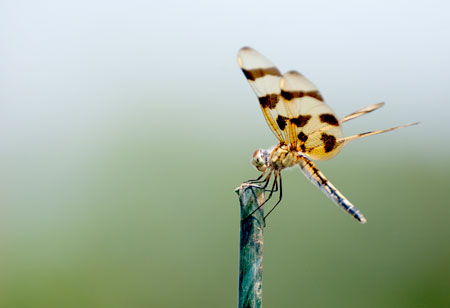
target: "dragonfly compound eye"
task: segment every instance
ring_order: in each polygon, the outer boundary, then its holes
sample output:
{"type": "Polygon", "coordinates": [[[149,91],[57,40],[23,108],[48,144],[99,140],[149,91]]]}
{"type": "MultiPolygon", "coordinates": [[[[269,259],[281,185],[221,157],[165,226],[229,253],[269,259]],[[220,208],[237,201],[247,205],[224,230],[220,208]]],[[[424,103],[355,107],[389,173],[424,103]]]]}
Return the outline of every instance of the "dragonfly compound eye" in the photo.
{"type": "Polygon", "coordinates": [[[257,169],[260,171],[265,171],[266,167],[267,168],[265,160],[263,156],[263,152],[260,148],[253,153],[253,156],[251,162],[255,167],[257,169]]]}

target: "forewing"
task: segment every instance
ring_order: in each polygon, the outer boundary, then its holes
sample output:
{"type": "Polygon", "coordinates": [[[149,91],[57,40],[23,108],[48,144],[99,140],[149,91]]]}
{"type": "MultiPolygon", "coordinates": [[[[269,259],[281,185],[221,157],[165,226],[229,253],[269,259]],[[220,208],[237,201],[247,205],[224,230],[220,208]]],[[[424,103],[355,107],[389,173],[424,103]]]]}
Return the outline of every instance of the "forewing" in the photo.
{"type": "Polygon", "coordinates": [[[297,150],[307,154],[310,158],[318,160],[325,160],[334,156],[339,152],[341,147],[337,140],[342,138],[342,130],[335,114],[331,108],[325,103],[323,98],[315,85],[301,74],[295,71],[290,71],[283,76],[280,82],[281,94],[282,98],[285,103],[288,114],[289,122],[289,138],[290,142],[297,150]]]}
{"type": "Polygon", "coordinates": [[[258,98],[264,115],[270,127],[280,142],[287,142],[288,136],[288,127],[287,123],[288,115],[280,96],[280,87],[281,73],[272,62],[252,48],[248,47],[244,47],[239,51],[238,60],[240,66],[245,76],[252,87],[258,98]]]}

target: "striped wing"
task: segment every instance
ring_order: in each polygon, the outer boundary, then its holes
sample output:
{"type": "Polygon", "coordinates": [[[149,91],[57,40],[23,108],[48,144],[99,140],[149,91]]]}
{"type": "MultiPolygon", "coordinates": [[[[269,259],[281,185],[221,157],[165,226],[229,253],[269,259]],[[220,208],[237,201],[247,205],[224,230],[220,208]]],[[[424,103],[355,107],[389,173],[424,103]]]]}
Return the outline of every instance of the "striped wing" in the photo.
{"type": "Polygon", "coordinates": [[[353,140],[418,124],[418,122],[381,130],[367,132],[343,138],[341,124],[376,110],[385,104],[381,103],[362,108],[338,120],[334,112],[324,101],[322,96],[315,85],[305,77],[296,71],[291,71],[282,76],[280,72],[271,61],[250,47],[244,47],[239,51],[238,62],[244,74],[258,97],[264,115],[271,129],[280,142],[291,145],[297,150],[316,160],[327,160],[338,154],[347,143],[353,140]]]}
{"type": "Polygon", "coordinates": [[[280,142],[287,143],[289,138],[288,133],[288,128],[286,120],[288,116],[286,109],[281,99],[280,92],[280,87],[281,73],[272,62],[252,48],[244,47],[238,52],[238,62],[245,76],[252,87],[258,98],[264,115],[271,129],[280,142]]]}
{"type": "Polygon", "coordinates": [[[282,98],[285,103],[289,118],[288,122],[290,143],[298,150],[308,155],[311,159],[324,160],[334,157],[339,151],[344,143],[337,142],[343,138],[341,126],[334,112],[324,101],[322,96],[314,84],[298,72],[290,71],[283,76],[280,82],[281,94],[282,98]]]}
{"type": "Polygon", "coordinates": [[[376,110],[382,107],[385,103],[379,103],[366,107],[360,109],[338,120],[334,112],[324,101],[316,87],[307,79],[298,72],[292,71],[285,74],[280,81],[281,95],[288,113],[288,122],[290,143],[295,146],[297,150],[316,160],[326,160],[331,158],[338,154],[342,148],[352,140],[387,132],[406,127],[418,124],[417,122],[381,130],[371,131],[347,137],[343,137],[341,124],[376,110]]]}

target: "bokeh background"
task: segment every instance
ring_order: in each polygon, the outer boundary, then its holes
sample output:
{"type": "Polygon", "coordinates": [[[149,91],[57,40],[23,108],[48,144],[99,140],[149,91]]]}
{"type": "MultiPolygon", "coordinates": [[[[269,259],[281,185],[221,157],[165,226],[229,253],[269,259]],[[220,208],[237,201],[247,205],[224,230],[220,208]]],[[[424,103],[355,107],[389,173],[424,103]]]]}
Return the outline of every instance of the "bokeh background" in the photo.
{"type": "Polygon", "coordinates": [[[296,169],[284,172],[284,202],[269,219],[265,234],[264,279],[264,307],[450,307],[450,193],[450,150],[448,132],[450,128],[450,6],[447,1],[166,1],[44,1],[6,0],[0,1],[0,105],[1,307],[237,307],[239,212],[237,195],[232,191],[243,181],[258,175],[248,162],[255,148],[269,148],[276,141],[266,124],[253,93],[237,65],[237,49],[249,44],[270,58],[283,71],[297,69],[313,81],[340,117],[361,107],[385,100],[386,105],[382,110],[345,124],[346,135],[418,121],[423,122],[417,126],[353,142],[333,160],[317,164],[333,183],[366,215],[369,224],[361,225],[337,208],[296,169]]]}

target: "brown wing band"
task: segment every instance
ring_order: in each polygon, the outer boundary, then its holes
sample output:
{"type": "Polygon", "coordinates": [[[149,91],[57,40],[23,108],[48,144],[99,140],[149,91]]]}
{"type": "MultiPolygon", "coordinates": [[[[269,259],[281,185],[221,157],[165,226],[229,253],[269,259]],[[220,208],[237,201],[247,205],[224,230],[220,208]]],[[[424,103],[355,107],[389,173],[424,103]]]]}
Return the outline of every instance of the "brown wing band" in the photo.
{"type": "Polygon", "coordinates": [[[312,97],[317,99],[318,100],[323,102],[323,98],[320,93],[319,91],[283,91],[282,89],[281,94],[281,95],[284,99],[288,100],[291,100],[295,98],[300,98],[306,96],[312,97]]]}
{"type": "Polygon", "coordinates": [[[263,77],[267,75],[281,76],[281,74],[277,68],[275,67],[271,67],[267,68],[263,68],[248,70],[242,68],[242,70],[247,79],[253,81],[259,78],[263,77]]]}

